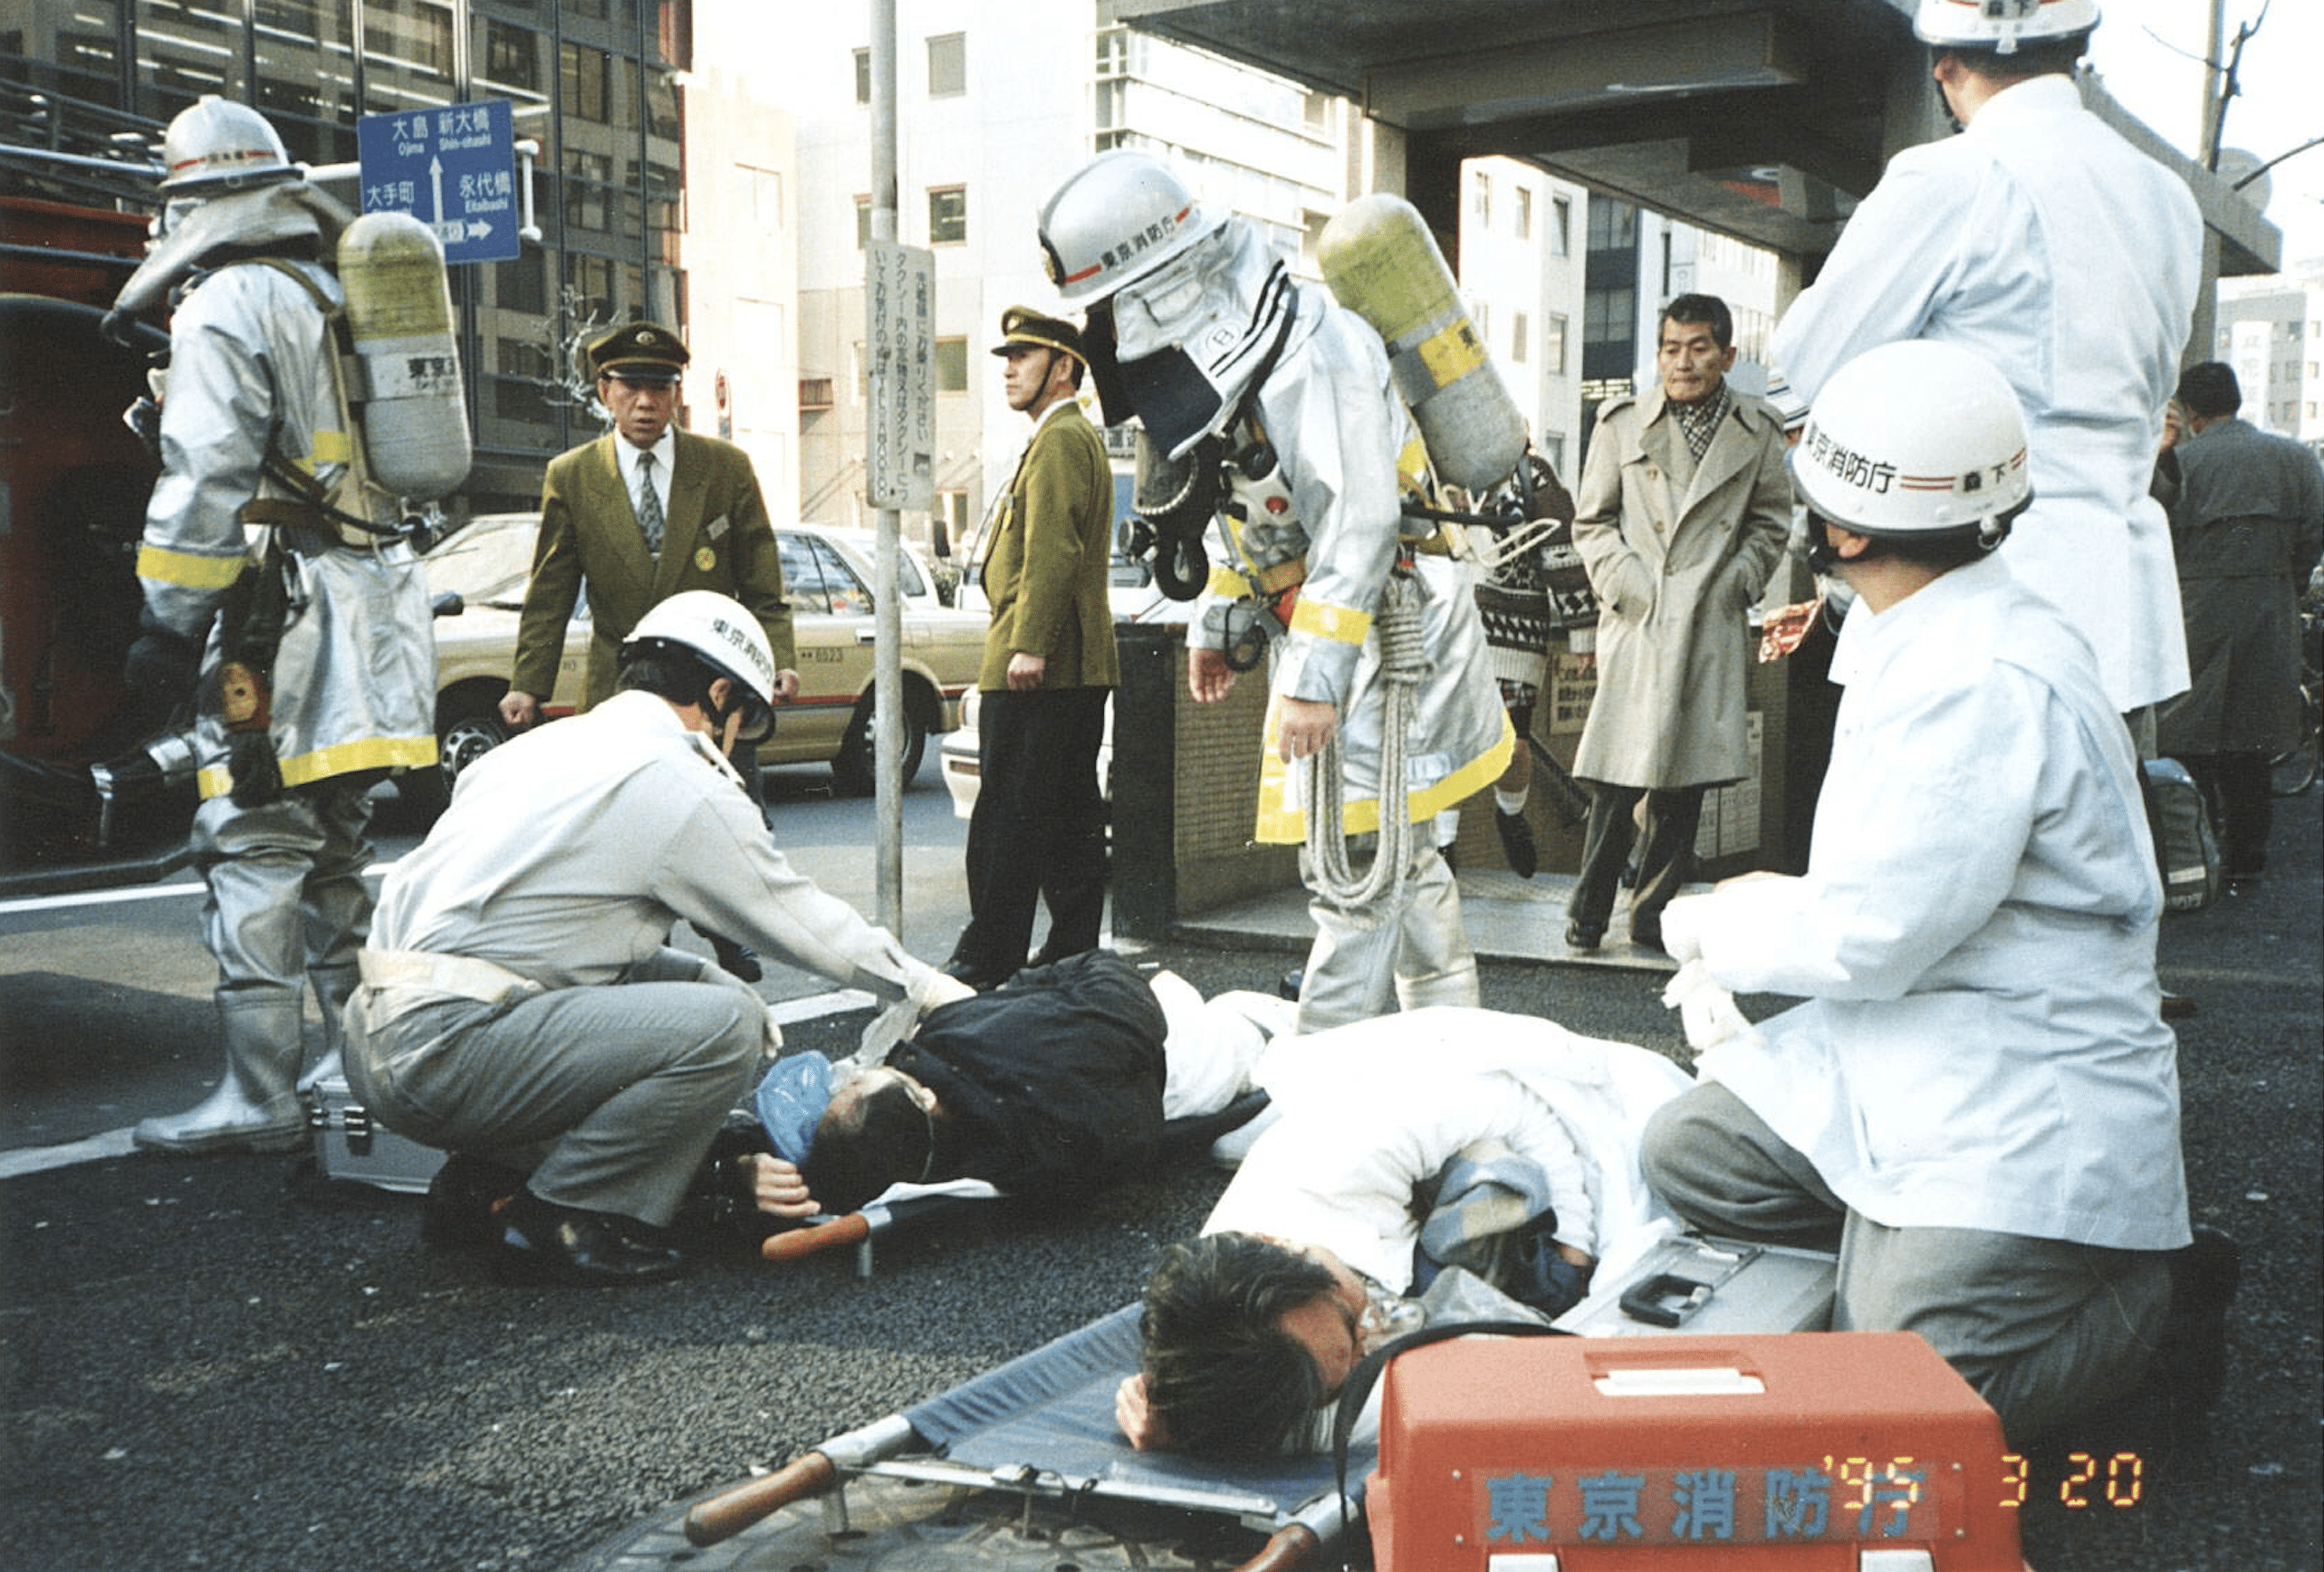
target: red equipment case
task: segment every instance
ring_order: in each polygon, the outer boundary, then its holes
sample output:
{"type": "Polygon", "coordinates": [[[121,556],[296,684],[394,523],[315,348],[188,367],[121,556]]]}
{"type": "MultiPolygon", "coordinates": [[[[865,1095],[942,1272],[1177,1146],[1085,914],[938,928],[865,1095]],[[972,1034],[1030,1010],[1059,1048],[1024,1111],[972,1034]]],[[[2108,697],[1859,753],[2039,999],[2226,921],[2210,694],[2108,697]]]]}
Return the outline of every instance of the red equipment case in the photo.
{"type": "Polygon", "coordinates": [[[1366,1507],[1378,1572],[2020,1572],[2023,1566],[1999,1417],[1919,1337],[1906,1333],[1808,1333],[1652,1338],[1469,1338],[1419,1347],[1395,1358],[1383,1376],[1378,1463],[1367,1489],[1366,1507]]]}

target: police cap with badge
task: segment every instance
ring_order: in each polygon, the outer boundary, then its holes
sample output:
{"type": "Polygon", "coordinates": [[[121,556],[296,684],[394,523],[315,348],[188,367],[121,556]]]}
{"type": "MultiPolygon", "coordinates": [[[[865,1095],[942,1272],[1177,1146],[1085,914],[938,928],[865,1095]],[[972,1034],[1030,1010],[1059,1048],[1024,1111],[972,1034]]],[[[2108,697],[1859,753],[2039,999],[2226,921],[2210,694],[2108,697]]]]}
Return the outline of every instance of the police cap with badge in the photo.
{"type": "Polygon", "coordinates": [[[677,383],[690,355],[679,335],[663,325],[649,321],[634,321],[618,326],[588,343],[586,350],[591,370],[597,379],[615,378],[626,382],[667,385],[677,383]]]}
{"type": "Polygon", "coordinates": [[[1025,306],[1012,306],[1004,312],[1001,321],[1002,341],[992,348],[991,354],[1006,355],[1016,346],[1037,346],[1069,355],[1087,368],[1090,363],[1080,330],[1066,321],[1042,314],[1025,306]]]}

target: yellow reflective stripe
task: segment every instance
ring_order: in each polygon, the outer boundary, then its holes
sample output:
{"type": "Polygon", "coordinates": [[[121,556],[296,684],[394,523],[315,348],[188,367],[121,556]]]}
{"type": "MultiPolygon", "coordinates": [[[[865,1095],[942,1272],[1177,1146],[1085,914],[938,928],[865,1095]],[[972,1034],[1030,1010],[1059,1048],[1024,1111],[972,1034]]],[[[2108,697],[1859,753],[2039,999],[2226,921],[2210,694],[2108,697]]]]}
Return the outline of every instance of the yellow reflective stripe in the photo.
{"type": "Polygon", "coordinates": [[[1289,626],[1289,631],[1347,644],[1361,644],[1372,623],[1370,614],[1350,608],[1338,607],[1304,595],[1298,601],[1289,626]]]}
{"type": "MultiPolygon", "coordinates": [[[[422,768],[437,762],[437,745],[434,736],[366,739],[320,749],[281,762],[281,774],[284,786],[303,785],[364,770],[381,768],[422,768]]],[[[198,772],[197,791],[203,800],[227,794],[232,789],[232,776],[225,765],[212,765],[198,772]]]]}
{"type": "Polygon", "coordinates": [[[1249,579],[1240,572],[1224,565],[1214,565],[1205,588],[1209,593],[1230,599],[1248,599],[1253,592],[1253,588],[1249,579]]]}
{"type": "Polygon", "coordinates": [[[1416,500],[1425,500],[1426,488],[1430,474],[1429,461],[1425,445],[1416,432],[1397,457],[1397,472],[1405,491],[1416,500]]]}
{"type": "MultiPolygon", "coordinates": [[[[1514,731],[1504,714],[1500,738],[1484,753],[1426,788],[1409,793],[1405,812],[1410,823],[1420,824],[1490,786],[1506,768],[1516,742],[1514,731]]],[[[1304,814],[1298,806],[1289,771],[1277,752],[1275,724],[1271,711],[1263,755],[1260,792],[1253,839],[1263,844],[1304,844],[1307,835],[1304,814]]],[[[1349,835],[1374,833],[1380,828],[1380,806],[1376,797],[1346,800],[1341,812],[1342,829],[1349,835]]]]}
{"type": "Polygon", "coordinates": [[[146,543],[139,548],[135,569],[139,577],[192,590],[215,590],[231,587],[242,574],[249,561],[246,555],[226,557],[178,551],[146,543]]]}
{"type": "Polygon", "coordinates": [[[341,430],[321,430],[312,434],[310,455],[307,460],[300,461],[300,467],[310,472],[317,465],[348,464],[352,457],[352,444],[349,434],[341,430]]]}
{"type": "Polygon", "coordinates": [[[1461,316],[1450,325],[1419,343],[1415,350],[1437,388],[1446,387],[1484,364],[1485,350],[1467,316],[1461,316]]]}

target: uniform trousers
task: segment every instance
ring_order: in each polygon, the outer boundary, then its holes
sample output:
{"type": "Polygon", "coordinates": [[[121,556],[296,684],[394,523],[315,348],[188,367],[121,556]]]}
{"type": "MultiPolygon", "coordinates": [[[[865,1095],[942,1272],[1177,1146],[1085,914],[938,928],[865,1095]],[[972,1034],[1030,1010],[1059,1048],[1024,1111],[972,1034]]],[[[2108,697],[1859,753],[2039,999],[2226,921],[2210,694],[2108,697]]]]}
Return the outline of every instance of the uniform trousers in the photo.
{"type": "Polygon", "coordinates": [[[1095,763],[1103,737],[1109,687],[1069,687],[1025,692],[986,690],[979,699],[980,784],[966,838],[966,875],[971,916],[953,952],[953,963],[982,981],[1003,982],[1026,963],[1037,902],[1046,903],[1051,921],[1041,960],[1051,963],[1096,947],[1101,931],[1106,883],[1106,810],[1095,763]]]}
{"type": "Polygon", "coordinates": [[[1846,1207],[1810,1163],[1723,1085],[1705,1081],[1657,1110],[1646,1128],[1641,1160],[1647,1184],[1688,1224],[1743,1241],[1839,1251],[1833,1330],[1906,1330],[1920,1335],[1998,1412],[2013,1443],[2021,1446],[2077,1414],[2123,1393],[2140,1379],[2156,1346],[2171,1294],[2167,1256],[1966,1228],[1884,1226],[1846,1207]]]}
{"type": "Polygon", "coordinates": [[[1632,818],[1642,797],[1646,801],[1645,841],[1639,848],[1639,869],[1630,909],[1630,936],[1659,949],[1661,911],[1683,888],[1695,845],[1706,785],[1650,789],[1589,781],[1591,802],[1580,874],[1568,906],[1569,921],[1593,935],[1602,935],[1609,923],[1615,893],[1637,837],[1632,818]]]}
{"type": "Polygon", "coordinates": [[[531,1174],[527,1186],[543,1201],[664,1226],[673,1218],[727,1111],[746,1101],[762,1066],[767,1021],[763,1002],[731,975],[707,967],[701,981],[656,981],[514,993],[495,1004],[460,998],[410,1004],[408,990],[360,987],[348,1012],[347,1074],[353,1095],[387,1126],[411,1139],[531,1174]]]}

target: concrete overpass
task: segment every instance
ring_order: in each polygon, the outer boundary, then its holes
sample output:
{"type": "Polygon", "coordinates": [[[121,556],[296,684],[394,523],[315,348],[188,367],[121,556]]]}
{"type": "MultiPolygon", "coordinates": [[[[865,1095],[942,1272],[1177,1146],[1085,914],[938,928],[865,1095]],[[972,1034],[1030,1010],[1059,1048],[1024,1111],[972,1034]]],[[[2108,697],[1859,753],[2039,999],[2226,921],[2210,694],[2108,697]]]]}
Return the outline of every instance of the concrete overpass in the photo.
{"type": "MultiPolygon", "coordinates": [[[[1121,22],[1353,99],[1384,129],[1379,185],[1404,190],[1444,236],[1456,235],[1457,168],[1463,157],[1512,156],[1595,189],[1775,251],[1794,280],[1810,279],[1846,217],[1897,150],[1947,133],[1925,48],[1911,36],[1909,0],[1113,0],[1121,22]]],[[[2086,78],[2085,99],[2135,143],[2185,177],[2207,221],[2212,277],[2277,272],[2281,235],[2224,182],[2175,152],[2086,78]]],[[[2209,345],[2209,290],[2193,342],[2209,345]]]]}

